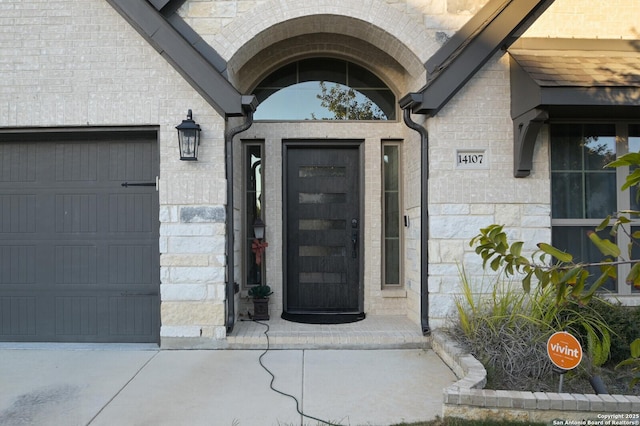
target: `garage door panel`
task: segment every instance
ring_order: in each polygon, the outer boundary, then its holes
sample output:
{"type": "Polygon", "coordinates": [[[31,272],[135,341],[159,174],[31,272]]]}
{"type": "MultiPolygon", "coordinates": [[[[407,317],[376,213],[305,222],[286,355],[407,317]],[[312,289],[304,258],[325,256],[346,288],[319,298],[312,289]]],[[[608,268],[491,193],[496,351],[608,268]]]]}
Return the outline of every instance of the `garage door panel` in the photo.
{"type": "Polygon", "coordinates": [[[16,286],[34,284],[36,276],[36,247],[33,245],[19,245],[6,245],[0,246],[0,286],[7,286],[11,285],[16,286]]]}
{"type": "Polygon", "coordinates": [[[22,233],[35,232],[36,228],[36,196],[33,194],[10,194],[6,195],[0,195],[0,233],[22,233]]]}
{"type": "Polygon", "coordinates": [[[154,276],[151,266],[153,254],[148,245],[113,245],[109,247],[109,263],[112,267],[109,270],[109,284],[148,285],[152,285],[154,276]]]}
{"type": "Polygon", "coordinates": [[[154,182],[158,168],[157,141],[134,139],[113,141],[96,138],[89,140],[0,143],[0,340],[10,341],[111,342],[159,342],[159,240],[158,194],[153,186],[124,188],[122,182],[154,182]]]}
{"type": "Polygon", "coordinates": [[[58,182],[82,182],[97,181],[98,165],[98,145],[87,143],[57,143],[55,147],[55,180],[58,182]]]}
{"type": "Polygon", "coordinates": [[[156,175],[154,164],[157,153],[155,149],[148,149],[143,144],[129,143],[122,143],[112,142],[109,146],[109,180],[116,182],[154,180],[156,175]]]}
{"type": "Polygon", "coordinates": [[[139,193],[140,189],[131,189],[127,188],[127,193],[123,194],[121,193],[117,194],[113,193],[109,195],[109,216],[108,220],[109,226],[109,232],[116,233],[148,233],[152,231],[153,224],[149,219],[157,208],[154,204],[152,194],[145,194],[139,193]]]}
{"type": "Polygon", "coordinates": [[[96,246],[86,245],[60,245],[55,247],[55,285],[79,284],[86,285],[95,285],[98,283],[97,250],[96,246]]]}
{"type": "Polygon", "coordinates": [[[16,296],[14,297],[0,297],[0,336],[4,335],[17,336],[35,336],[36,332],[36,297],[22,297],[16,296]]]}
{"type": "Polygon", "coordinates": [[[0,144],[0,182],[32,182],[36,181],[37,171],[37,165],[38,145],[27,143],[25,144],[0,144]]]}
{"type": "Polygon", "coordinates": [[[58,233],[93,233],[97,232],[98,226],[98,221],[97,198],[96,194],[60,194],[55,196],[55,231],[58,233]]]}
{"type": "Polygon", "coordinates": [[[57,336],[97,336],[98,332],[98,304],[97,297],[93,296],[69,296],[65,297],[55,297],[55,304],[56,308],[55,315],[55,331],[57,336]]]}
{"type": "Polygon", "coordinates": [[[151,297],[143,294],[138,296],[134,295],[130,296],[109,297],[110,309],[110,326],[109,331],[112,336],[128,336],[143,335],[152,333],[153,329],[153,323],[148,319],[153,317],[153,313],[157,311],[158,301],[158,297],[151,297]]]}

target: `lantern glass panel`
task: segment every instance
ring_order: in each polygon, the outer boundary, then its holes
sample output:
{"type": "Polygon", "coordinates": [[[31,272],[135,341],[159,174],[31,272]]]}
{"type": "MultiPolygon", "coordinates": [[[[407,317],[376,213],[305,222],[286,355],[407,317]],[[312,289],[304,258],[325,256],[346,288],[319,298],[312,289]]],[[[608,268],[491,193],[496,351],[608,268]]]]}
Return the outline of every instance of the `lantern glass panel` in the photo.
{"type": "Polygon", "coordinates": [[[197,151],[198,147],[197,138],[197,130],[193,129],[186,130],[181,130],[180,149],[181,159],[197,159],[197,151]]]}

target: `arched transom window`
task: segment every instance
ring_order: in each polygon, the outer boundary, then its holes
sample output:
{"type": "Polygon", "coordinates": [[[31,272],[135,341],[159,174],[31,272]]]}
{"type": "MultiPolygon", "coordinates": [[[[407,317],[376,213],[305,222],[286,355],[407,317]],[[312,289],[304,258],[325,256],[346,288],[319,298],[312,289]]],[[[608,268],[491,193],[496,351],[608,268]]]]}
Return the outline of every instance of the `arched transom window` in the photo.
{"type": "Polygon", "coordinates": [[[256,88],[254,93],[260,103],[253,117],[257,120],[396,120],[396,102],[394,93],[374,74],[362,67],[344,60],[329,58],[314,58],[297,61],[284,66],[265,78],[256,88]]]}

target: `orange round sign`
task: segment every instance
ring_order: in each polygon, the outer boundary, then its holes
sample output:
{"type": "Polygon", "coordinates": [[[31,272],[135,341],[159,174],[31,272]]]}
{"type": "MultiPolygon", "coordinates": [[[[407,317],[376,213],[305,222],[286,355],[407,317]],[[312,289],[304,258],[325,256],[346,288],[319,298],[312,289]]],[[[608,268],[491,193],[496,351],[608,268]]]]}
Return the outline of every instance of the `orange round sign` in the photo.
{"type": "Polygon", "coordinates": [[[553,364],[562,369],[569,370],[578,366],[582,358],[582,349],[578,340],[572,335],[566,332],[556,332],[548,339],[547,346],[547,352],[549,357],[553,364]]]}

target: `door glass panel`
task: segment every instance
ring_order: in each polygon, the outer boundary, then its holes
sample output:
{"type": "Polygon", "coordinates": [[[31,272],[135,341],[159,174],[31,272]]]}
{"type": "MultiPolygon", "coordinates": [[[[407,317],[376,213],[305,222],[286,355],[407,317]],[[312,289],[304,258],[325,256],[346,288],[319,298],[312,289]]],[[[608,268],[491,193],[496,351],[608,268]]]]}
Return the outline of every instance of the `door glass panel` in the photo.
{"type": "Polygon", "coordinates": [[[299,255],[305,257],[313,257],[336,256],[343,256],[347,253],[344,246],[299,246],[299,255]]]}
{"type": "Polygon", "coordinates": [[[346,167],[324,166],[303,166],[299,168],[299,177],[303,178],[312,177],[342,177],[346,176],[346,167]]]}
{"type": "Polygon", "coordinates": [[[346,194],[342,193],[299,193],[299,204],[337,204],[346,202],[346,194]]]}
{"type": "Polygon", "coordinates": [[[346,227],[346,220],[324,220],[304,219],[300,219],[298,230],[344,230],[346,227]]]}
{"type": "Polygon", "coordinates": [[[339,273],[312,272],[311,272],[305,272],[299,274],[299,279],[300,283],[320,283],[337,284],[341,284],[345,282],[345,274],[339,273]]]}

